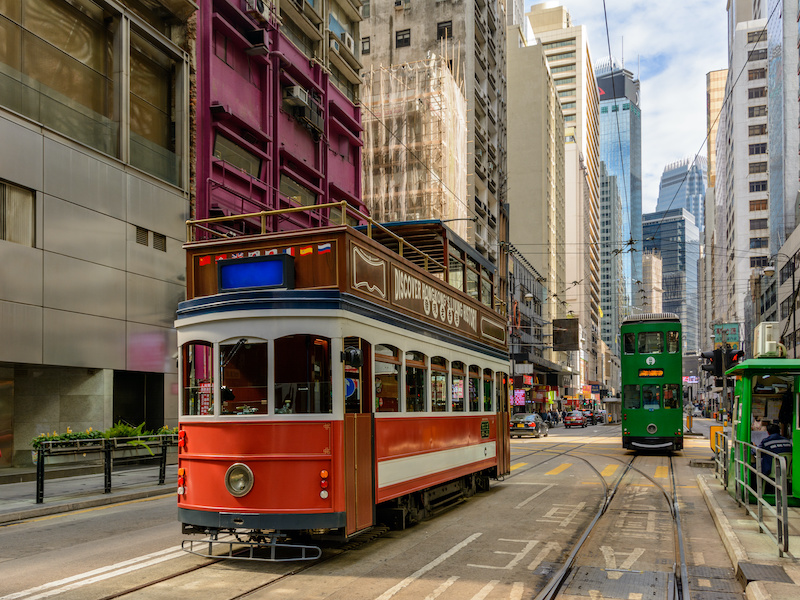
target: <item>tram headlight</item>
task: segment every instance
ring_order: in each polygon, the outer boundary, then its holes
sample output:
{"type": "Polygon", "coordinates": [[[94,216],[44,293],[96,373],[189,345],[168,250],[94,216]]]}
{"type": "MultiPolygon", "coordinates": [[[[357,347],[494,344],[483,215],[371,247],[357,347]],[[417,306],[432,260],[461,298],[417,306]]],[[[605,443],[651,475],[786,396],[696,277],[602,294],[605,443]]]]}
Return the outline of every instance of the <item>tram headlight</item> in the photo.
{"type": "Polygon", "coordinates": [[[646,429],[648,433],[652,435],[656,433],[658,429],[656,425],[652,423],[647,425],[646,429]]]}
{"type": "Polygon", "coordinates": [[[244,496],[252,490],[254,483],[254,476],[252,470],[246,465],[242,463],[235,463],[229,467],[225,475],[225,486],[229,493],[235,497],[240,497],[244,496]]]}

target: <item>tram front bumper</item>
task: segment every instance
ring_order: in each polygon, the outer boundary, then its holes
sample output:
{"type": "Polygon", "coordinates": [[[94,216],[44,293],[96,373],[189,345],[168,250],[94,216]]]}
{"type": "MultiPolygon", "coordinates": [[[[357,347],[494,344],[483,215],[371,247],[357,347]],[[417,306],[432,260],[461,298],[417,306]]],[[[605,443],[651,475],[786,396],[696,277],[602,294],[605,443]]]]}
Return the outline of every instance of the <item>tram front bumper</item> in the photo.
{"type": "Polygon", "coordinates": [[[178,507],[179,522],[185,525],[201,528],[218,529],[271,530],[292,531],[315,529],[337,529],[346,526],[346,512],[325,513],[297,514],[243,513],[208,511],[182,508],[178,507]]]}

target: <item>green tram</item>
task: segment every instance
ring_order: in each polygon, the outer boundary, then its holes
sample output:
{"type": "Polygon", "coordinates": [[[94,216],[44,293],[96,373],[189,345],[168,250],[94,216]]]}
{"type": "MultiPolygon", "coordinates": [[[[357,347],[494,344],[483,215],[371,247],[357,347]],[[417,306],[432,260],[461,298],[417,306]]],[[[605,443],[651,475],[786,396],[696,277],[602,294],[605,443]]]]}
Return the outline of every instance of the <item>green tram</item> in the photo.
{"type": "MultiPolygon", "coordinates": [[[[792,456],[787,462],[788,469],[787,478],[790,483],[787,503],[794,506],[800,505],[800,485],[790,485],[800,480],[800,360],[784,358],[756,358],[746,360],[730,368],[725,374],[735,379],[733,403],[733,428],[735,441],[751,443],[756,446],[769,434],[763,429],[770,424],[778,424],[782,435],[792,442],[792,456]],[[758,430],[754,430],[754,423],[761,421],[758,430]]],[[[745,468],[741,467],[742,471],[739,475],[742,479],[746,478],[745,468]]],[[[731,468],[736,469],[731,450],[731,468]]],[[[765,498],[774,502],[774,497],[765,493],[765,498]]]]}
{"type": "Polygon", "coordinates": [[[650,313],[626,317],[621,326],[622,355],[621,360],[622,406],[622,443],[624,449],[666,451],[683,450],[682,358],[681,324],[677,315],[670,313],[650,313]]]}

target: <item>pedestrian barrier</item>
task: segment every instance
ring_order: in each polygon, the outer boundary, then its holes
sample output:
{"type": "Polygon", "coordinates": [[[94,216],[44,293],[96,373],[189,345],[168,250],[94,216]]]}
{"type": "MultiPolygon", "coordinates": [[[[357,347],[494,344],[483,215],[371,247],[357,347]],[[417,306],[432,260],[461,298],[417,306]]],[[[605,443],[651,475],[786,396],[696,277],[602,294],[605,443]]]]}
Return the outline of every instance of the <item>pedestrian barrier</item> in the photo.
{"type": "Polygon", "coordinates": [[[178,436],[174,434],[127,437],[49,441],[42,441],[36,451],[36,503],[41,505],[44,501],[45,466],[47,458],[64,457],[74,457],[76,461],[95,462],[102,458],[104,477],[104,493],[111,493],[112,481],[111,477],[114,463],[118,464],[152,458],[159,458],[159,485],[165,485],[168,446],[177,446],[178,436]]]}

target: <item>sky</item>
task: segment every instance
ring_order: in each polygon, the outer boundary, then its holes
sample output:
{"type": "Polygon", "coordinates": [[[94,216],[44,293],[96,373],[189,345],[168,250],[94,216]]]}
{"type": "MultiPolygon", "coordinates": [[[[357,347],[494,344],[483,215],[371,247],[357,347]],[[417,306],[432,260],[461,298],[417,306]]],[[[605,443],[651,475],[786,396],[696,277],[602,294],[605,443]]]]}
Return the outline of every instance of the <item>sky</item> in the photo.
{"type": "MultiPolygon", "coordinates": [[[[604,0],[608,16],[608,39],[606,33],[602,0],[560,0],[560,4],[569,10],[574,25],[584,25],[588,32],[591,56],[594,64],[609,55],[609,39],[612,53],[619,62],[624,47],[624,65],[641,81],[642,143],[642,206],[644,214],[655,210],[660,178],[665,166],[671,162],[700,153],[706,155],[704,142],[707,130],[705,79],[707,72],[727,68],[727,21],[725,0],[673,0],[669,2],[654,2],[650,0],[604,0]]],[[[539,1],[525,0],[525,11],[539,1]]]]}

